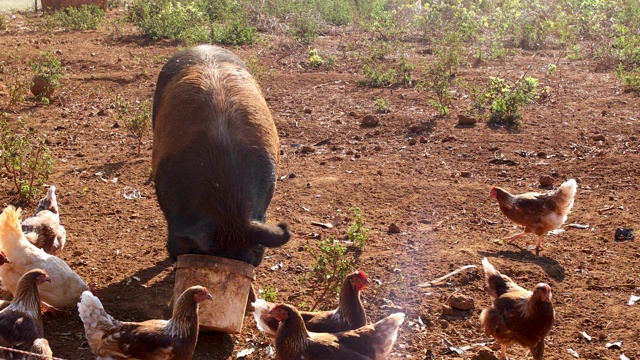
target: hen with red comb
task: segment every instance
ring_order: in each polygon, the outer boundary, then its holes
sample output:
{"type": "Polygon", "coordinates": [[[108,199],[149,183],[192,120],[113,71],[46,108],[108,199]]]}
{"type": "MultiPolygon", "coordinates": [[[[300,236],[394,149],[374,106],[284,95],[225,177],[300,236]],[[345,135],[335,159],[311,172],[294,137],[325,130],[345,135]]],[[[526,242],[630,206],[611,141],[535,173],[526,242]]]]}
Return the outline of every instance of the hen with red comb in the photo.
{"type": "MultiPolygon", "coordinates": [[[[312,312],[306,311],[300,311],[306,327],[308,331],[332,333],[356,329],[366,324],[366,314],[360,298],[360,294],[370,283],[370,282],[363,270],[359,270],[345,277],[339,296],[339,303],[337,308],[332,310],[312,312]]],[[[278,321],[269,313],[275,305],[262,299],[259,299],[251,305],[255,308],[254,315],[258,328],[271,337],[275,337],[278,329],[278,321]]]]}

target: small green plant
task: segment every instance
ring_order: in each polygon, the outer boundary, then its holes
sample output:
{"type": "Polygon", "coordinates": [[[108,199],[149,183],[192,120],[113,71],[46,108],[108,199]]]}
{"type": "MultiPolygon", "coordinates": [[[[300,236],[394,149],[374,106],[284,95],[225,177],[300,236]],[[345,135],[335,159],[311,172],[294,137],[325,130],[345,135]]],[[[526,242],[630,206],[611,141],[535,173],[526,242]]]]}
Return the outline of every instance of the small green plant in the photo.
{"type": "Polygon", "coordinates": [[[319,54],[317,49],[313,48],[311,48],[308,52],[308,56],[310,65],[313,66],[319,66],[324,65],[324,61],[320,55],[319,54]]]}
{"type": "Polygon", "coordinates": [[[317,249],[307,245],[304,249],[314,257],[314,264],[310,272],[302,276],[301,283],[313,283],[310,292],[313,299],[313,305],[308,309],[312,311],[318,308],[318,305],[326,301],[329,294],[335,294],[339,293],[344,278],[353,270],[362,251],[368,239],[368,229],[364,226],[365,222],[362,211],[356,207],[352,207],[353,217],[354,221],[347,230],[347,239],[354,245],[347,245],[336,240],[335,235],[317,242],[317,249]]]}
{"type": "Polygon", "coordinates": [[[145,135],[149,132],[150,126],[150,101],[136,101],[134,106],[118,95],[115,100],[115,104],[117,113],[117,118],[124,122],[126,128],[129,132],[137,141],[137,156],[140,156],[142,146],[145,135]]]}
{"type": "Polygon", "coordinates": [[[42,194],[42,187],[46,182],[53,169],[53,161],[49,148],[46,146],[44,138],[40,137],[37,129],[33,128],[28,128],[20,118],[13,126],[7,116],[3,114],[3,118],[0,121],[0,158],[7,175],[13,182],[17,192],[23,200],[28,202],[33,198],[42,194]]]}
{"type": "Polygon", "coordinates": [[[388,113],[390,104],[389,100],[387,100],[381,97],[377,97],[374,102],[375,108],[375,112],[378,113],[388,113]]]}
{"type": "Polygon", "coordinates": [[[277,302],[278,299],[277,292],[276,288],[272,286],[266,285],[265,285],[262,290],[260,290],[261,296],[262,294],[262,299],[263,299],[268,302],[277,302]]]}
{"type": "Polygon", "coordinates": [[[299,41],[305,44],[310,44],[317,39],[320,34],[322,27],[321,20],[316,17],[313,13],[307,12],[301,12],[297,14],[293,30],[294,32],[294,37],[299,41]]]}
{"type": "Polygon", "coordinates": [[[354,266],[354,257],[347,256],[348,248],[340,243],[333,236],[327,239],[321,240],[317,243],[319,249],[315,250],[308,246],[304,249],[314,257],[314,264],[310,272],[306,277],[304,282],[311,280],[315,285],[311,291],[315,294],[314,298],[314,302],[309,311],[314,311],[320,303],[326,300],[327,294],[335,294],[339,292],[343,280],[354,266]]]}
{"type": "Polygon", "coordinates": [[[269,75],[269,70],[265,66],[261,65],[259,59],[256,55],[252,55],[249,59],[244,62],[248,68],[250,72],[256,79],[261,80],[266,79],[269,75]]]}
{"type": "Polygon", "coordinates": [[[31,80],[24,74],[15,68],[10,66],[6,66],[0,62],[0,71],[4,76],[5,85],[7,88],[7,92],[8,98],[3,107],[3,112],[8,112],[16,105],[25,100],[31,84],[31,80]]]}
{"type": "Polygon", "coordinates": [[[365,220],[363,215],[363,211],[357,207],[351,207],[350,209],[353,213],[353,218],[354,222],[350,226],[347,231],[347,236],[349,241],[353,242],[357,249],[361,251],[363,250],[368,238],[369,229],[365,227],[365,220]]]}
{"type": "Polygon", "coordinates": [[[624,84],[634,91],[640,91],[640,68],[635,68],[630,71],[626,71],[622,65],[623,64],[619,64],[615,72],[617,78],[621,80],[624,84]]]}

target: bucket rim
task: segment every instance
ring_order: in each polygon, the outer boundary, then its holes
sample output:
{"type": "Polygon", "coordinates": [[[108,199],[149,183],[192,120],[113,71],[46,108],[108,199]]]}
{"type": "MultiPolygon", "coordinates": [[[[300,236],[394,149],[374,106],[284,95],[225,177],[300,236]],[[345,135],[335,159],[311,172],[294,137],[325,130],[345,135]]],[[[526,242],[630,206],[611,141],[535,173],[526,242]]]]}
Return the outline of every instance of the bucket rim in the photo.
{"type": "Polygon", "coordinates": [[[193,254],[184,254],[178,256],[175,264],[174,265],[174,271],[183,268],[195,268],[193,267],[216,270],[225,270],[248,278],[253,281],[256,279],[254,269],[256,268],[252,265],[239,260],[211,255],[193,254]]]}

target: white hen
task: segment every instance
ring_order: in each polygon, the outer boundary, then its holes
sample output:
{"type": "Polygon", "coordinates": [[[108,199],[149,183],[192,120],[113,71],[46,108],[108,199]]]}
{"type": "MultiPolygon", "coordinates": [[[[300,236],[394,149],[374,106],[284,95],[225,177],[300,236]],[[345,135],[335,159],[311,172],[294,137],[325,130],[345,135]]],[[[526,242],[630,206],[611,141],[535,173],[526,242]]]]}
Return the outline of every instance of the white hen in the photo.
{"type": "Polygon", "coordinates": [[[9,205],[0,215],[0,246],[11,261],[0,266],[0,277],[3,289],[7,290],[14,294],[16,290],[18,281],[24,273],[37,268],[45,270],[51,278],[51,283],[44,284],[39,287],[40,298],[43,303],[55,308],[72,307],[76,305],[83,291],[90,290],[88,285],[61,259],[38,248],[28,241],[21,229],[20,220],[21,210],[9,205]]]}

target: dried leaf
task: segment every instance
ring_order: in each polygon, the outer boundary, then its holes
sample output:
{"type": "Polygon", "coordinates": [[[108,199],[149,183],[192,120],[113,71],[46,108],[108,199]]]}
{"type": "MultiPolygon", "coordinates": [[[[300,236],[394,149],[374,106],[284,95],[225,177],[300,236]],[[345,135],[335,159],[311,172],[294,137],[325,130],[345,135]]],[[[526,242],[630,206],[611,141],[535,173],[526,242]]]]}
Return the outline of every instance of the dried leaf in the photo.
{"type": "Polygon", "coordinates": [[[628,304],[629,306],[633,305],[640,300],[640,296],[631,295],[630,300],[629,298],[628,304]]]}
{"type": "Polygon", "coordinates": [[[314,221],[312,221],[311,224],[317,226],[319,226],[325,228],[330,229],[334,227],[334,225],[330,223],[322,223],[314,221]]]}

